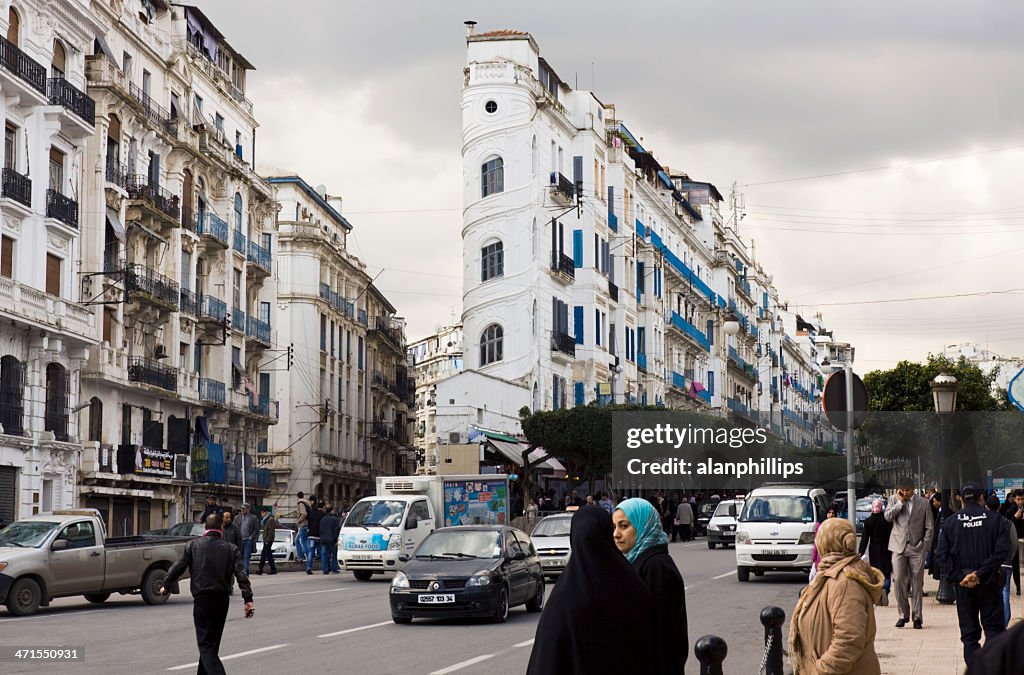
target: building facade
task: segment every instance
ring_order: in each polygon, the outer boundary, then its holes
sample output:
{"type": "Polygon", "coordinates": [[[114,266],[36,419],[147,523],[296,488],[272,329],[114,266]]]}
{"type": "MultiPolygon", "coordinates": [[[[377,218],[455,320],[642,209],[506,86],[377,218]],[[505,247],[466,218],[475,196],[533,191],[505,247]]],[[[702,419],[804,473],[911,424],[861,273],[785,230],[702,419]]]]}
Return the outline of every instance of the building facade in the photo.
{"type": "MultiPolygon", "coordinates": [[[[450,439],[446,430],[437,426],[437,384],[461,371],[463,366],[463,335],[461,325],[456,325],[440,327],[434,334],[410,344],[407,359],[415,384],[415,401],[414,444],[419,453],[418,473],[436,474],[439,461],[438,444],[447,444],[450,439]]],[[[460,433],[463,429],[457,429],[455,433],[460,433]]]]}
{"type": "Polygon", "coordinates": [[[253,169],[256,123],[251,102],[244,96],[246,76],[252,67],[197,8],[155,1],[139,6],[97,4],[102,25],[109,27],[86,59],[88,93],[97,101],[97,132],[88,141],[83,195],[90,206],[83,228],[91,234],[82,248],[82,292],[94,311],[99,343],[90,352],[82,377],[82,398],[91,402],[81,488],[81,505],[101,509],[117,535],[139,532],[196,517],[208,494],[225,503],[258,502],[270,489],[270,473],[256,470],[255,455],[267,447],[269,427],[277,422],[278,403],[272,398],[274,371],[266,366],[280,351],[269,318],[274,297],[272,244],[275,205],[272,189],[253,169]]]}
{"type": "Polygon", "coordinates": [[[95,105],[85,93],[86,58],[99,27],[87,3],[76,0],[58,4],[21,0],[3,3],[0,25],[0,112],[5,124],[5,153],[0,190],[2,249],[0,253],[0,449],[0,521],[6,522],[42,511],[74,505],[81,446],[79,383],[89,347],[95,343],[93,314],[80,303],[77,269],[87,204],[83,204],[86,141],[95,131],[95,105]]]}

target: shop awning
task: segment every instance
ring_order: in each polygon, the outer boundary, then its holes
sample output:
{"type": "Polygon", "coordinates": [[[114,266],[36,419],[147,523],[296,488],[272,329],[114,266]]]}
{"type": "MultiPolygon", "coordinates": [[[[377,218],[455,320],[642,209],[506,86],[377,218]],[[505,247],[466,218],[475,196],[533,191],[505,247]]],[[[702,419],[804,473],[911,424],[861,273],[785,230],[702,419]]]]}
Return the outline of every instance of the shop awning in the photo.
{"type": "Polygon", "coordinates": [[[106,218],[107,224],[111,227],[114,232],[116,237],[122,242],[124,242],[126,238],[126,232],[124,224],[121,221],[117,211],[107,206],[106,211],[106,218]]]}
{"type": "Polygon", "coordinates": [[[522,452],[525,448],[522,444],[489,438],[487,442],[492,446],[502,455],[517,466],[522,466],[522,452]]]}

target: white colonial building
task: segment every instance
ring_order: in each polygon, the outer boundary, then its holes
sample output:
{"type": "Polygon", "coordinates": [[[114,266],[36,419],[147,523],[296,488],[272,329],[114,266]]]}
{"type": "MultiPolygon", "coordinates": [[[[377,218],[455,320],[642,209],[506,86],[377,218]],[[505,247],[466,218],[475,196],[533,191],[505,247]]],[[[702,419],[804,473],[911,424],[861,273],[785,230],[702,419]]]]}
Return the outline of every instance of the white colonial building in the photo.
{"type": "MultiPolygon", "coordinates": [[[[463,333],[461,325],[439,327],[434,334],[410,344],[407,353],[407,359],[416,388],[415,408],[414,443],[421,457],[417,467],[420,472],[434,473],[439,462],[438,445],[448,443],[450,436],[440,433],[437,424],[437,385],[461,371],[463,367],[463,333]]],[[[462,425],[457,422],[456,434],[463,432],[462,425]]]]}
{"type": "Polygon", "coordinates": [[[95,129],[94,102],[84,93],[86,54],[90,53],[100,26],[87,1],[73,0],[58,3],[30,0],[0,3],[0,113],[5,123],[5,151],[0,194],[2,245],[0,252],[0,490],[0,521],[4,522],[54,508],[73,506],[81,448],[78,418],[80,379],[89,346],[95,343],[93,314],[79,303],[80,296],[78,269],[85,213],[83,173],[88,169],[84,145],[95,129]]]}

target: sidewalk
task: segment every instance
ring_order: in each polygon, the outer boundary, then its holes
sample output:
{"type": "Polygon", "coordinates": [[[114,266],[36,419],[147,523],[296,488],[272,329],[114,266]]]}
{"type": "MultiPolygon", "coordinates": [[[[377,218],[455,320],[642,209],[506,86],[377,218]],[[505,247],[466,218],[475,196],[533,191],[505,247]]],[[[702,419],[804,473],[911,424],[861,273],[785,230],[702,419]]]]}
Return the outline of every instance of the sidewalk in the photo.
{"type": "MultiPolygon", "coordinates": [[[[926,574],[924,588],[928,595],[923,601],[923,615],[924,629],[914,630],[911,623],[900,629],[894,628],[898,617],[894,593],[890,592],[889,607],[875,607],[876,631],[875,648],[880,660],[882,675],[963,675],[965,668],[960,640],[956,606],[939,604],[935,598],[939,583],[926,574]]],[[[1011,588],[1011,626],[1024,614],[1021,596],[1015,596],[1015,590],[1011,588]]]]}

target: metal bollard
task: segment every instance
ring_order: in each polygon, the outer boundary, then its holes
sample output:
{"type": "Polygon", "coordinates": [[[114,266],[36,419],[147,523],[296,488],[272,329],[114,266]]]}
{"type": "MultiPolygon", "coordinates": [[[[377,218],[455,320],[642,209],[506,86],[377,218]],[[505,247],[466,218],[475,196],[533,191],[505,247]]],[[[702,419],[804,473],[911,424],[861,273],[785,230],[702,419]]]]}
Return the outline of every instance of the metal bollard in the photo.
{"type": "Polygon", "coordinates": [[[764,628],[765,651],[759,675],[763,670],[764,675],[783,675],[783,647],[782,626],[785,620],[785,613],[780,607],[770,606],[763,609],[760,614],[760,620],[764,628]]]}
{"type": "Polygon", "coordinates": [[[700,675],[724,675],[723,664],[728,651],[726,642],[720,637],[713,635],[707,635],[702,637],[695,643],[694,652],[701,665],[700,675]]]}

